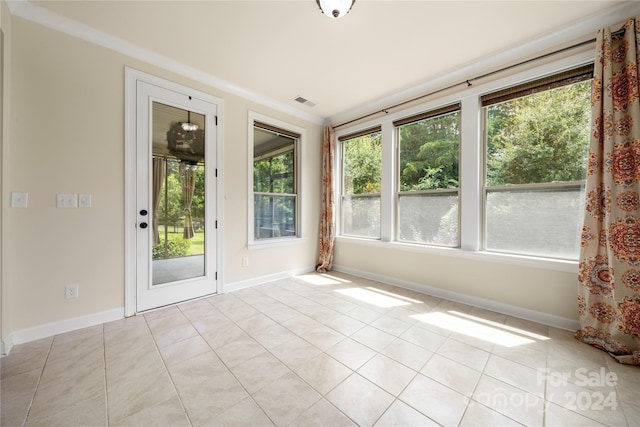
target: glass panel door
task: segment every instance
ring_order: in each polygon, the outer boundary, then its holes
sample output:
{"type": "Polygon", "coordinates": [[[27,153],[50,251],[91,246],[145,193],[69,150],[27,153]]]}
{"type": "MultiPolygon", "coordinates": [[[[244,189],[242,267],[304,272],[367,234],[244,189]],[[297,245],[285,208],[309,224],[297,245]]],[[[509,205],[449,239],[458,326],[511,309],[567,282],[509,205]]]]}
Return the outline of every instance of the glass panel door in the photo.
{"type": "Polygon", "coordinates": [[[205,147],[205,126],[204,115],[153,101],[153,141],[152,148],[153,162],[153,196],[152,285],[160,285],[175,281],[204,276],[205,272],[205,147]]]}

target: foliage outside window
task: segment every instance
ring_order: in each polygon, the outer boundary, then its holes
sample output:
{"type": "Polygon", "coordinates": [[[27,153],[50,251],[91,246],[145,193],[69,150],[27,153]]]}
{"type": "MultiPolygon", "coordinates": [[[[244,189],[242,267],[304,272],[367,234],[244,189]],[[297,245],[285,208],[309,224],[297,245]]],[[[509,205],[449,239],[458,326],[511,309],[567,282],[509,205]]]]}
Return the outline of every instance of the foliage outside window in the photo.
{"type": "Polygon", "coordinates": [[[195,186],[191,206],[192,219],[195,236],[191,239],[183,239],[184,213],[185,206],[183,186],[180,176],[180,160],[166,156],[166,171],[158,205],[158,231],[160,238],[160,243],[152,248],[153,259],[162,259],[204,254],[205,195],[205,169],[203,164],[195,165],[195,186]]]}
{"type": "Polygon", "coordinates": [[[395,122],[399,149],[399,156],[397,205],[398,213],[397,232],[398,240],[407,242],[448,246],[459,246],[459,157],[460,135],[460,117],[459,104],[436,112],[395,122]]]}
{"type": "Polygon", "coordinates": [[[589,140],[591,80],[583,77],[568,80],[568,84],[554,84],[528,94],[484,107],[486,122],[485,249],[493,251],[565,259],[577,259],[578,254],[584,195],[585,166],[589,140]]]}
{"type": "Polygon", "coordinates": [[[341,205],[342,215],[342,234],[351,236],[380,239],[380,195],[381,189],[382,155],[381,134],[379,129],[352,136],[347,136],[340,139],[342,147],[342,201],[341,205]]]}
{"type": "Polygon", "coordinates": [[[273,130],[273,128],[265,129],[257,125],[254,129],[254,150],[253,173],[254,205],[254,239],[259,240],[293,236],[297,235],[296,207],[297,201],[296,160],[296,147],[298,139],[273,130]]]}

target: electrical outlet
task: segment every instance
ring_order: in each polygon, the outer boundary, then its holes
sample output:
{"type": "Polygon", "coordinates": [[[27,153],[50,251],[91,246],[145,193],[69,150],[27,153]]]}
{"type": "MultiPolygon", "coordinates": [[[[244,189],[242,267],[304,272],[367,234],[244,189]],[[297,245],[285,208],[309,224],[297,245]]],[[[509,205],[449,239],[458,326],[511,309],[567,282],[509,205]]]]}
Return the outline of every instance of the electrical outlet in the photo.
{"type": "Polygon", "coordinates": [[[10,206],[16,208],[25,208],[27,207],[28,197],[28,193],[22,192],[12,192],[11,195],[11,202],[10,206]]]}
{"type": "Polygon", "coordinates": [[[242,260],[242,267],[248,267],[249,265],[249,258],[247,257],[243,257],[242,260]]]}
{"type": "Polygon", "coordinates": [[[65,286],[65,298],[67,299],[71,299],[78,298],[79,296],[79,285],[77,284],[70,284],[65,286]]]}
{"type": "Polygon", "coordinates": [[[81,208],[90,208],[91,206],[91,194],[79,194],[78,206],[81,208]]]}

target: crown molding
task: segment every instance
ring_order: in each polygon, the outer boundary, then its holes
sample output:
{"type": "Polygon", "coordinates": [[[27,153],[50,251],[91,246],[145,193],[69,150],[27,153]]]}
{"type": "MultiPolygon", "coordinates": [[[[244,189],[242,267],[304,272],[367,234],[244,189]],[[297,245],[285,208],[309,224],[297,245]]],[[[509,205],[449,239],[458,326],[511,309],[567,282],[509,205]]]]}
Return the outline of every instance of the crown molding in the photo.
{"type": "Polygon", "coordinates": [[[423,83],[358,106],[329,117],[327,123],[335,126],[339,124],[348,122],[369,114],[379,112],[394,105],[475,77],[482,74],[520,61],[524,58],[534,56],[542,52],[555,49],[567,43],[594,38],[599,29],[621,23],[636,15],[640,15],[640,1],[624,1],[619,4],[611,7],[602,12],[570,25],[566,26],[562,29],[530,40],[522,44],[515,45],[508,49],[493,54],[480,60],[469,63],[465,66],[459,67],[423,83]]]}
{"type": "Polygon", "coordinates": [[[232,94],[292,116],[320,125],[325,124],[325,119],[319,116],[301,111],[290,106],[217,77],[174,60],[163,55],[101,31],[80,22],[70,19],[38,6],[27,0],[8,0],[6,2],[12,15],[38,24],[51,29],[142,61],[193,80],[232,94]]]}

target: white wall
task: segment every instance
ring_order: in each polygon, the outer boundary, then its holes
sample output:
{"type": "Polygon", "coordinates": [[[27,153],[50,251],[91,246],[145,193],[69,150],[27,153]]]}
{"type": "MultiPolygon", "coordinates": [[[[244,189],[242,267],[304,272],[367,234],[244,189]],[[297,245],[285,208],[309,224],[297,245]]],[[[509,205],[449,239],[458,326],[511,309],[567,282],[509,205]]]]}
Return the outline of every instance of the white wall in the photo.
{"type": "Polygon", "coordinates": [[[9,208],[3,199],[3,213],[6,219],[3,295],[11,310],[3,315],[8,325],[4,332],[11,333],[66,320],[122,308],[124,303],[124,66],[129,67],[206,92],[223,99],[224,201],[224,220],[222,224],[224,244],[224,283],[230,285],[287,271],[311,269],[316,262],[320,179],[321,126],[279,112],[111,51],[13,16],[12,21],[12,94],[10,107],[12,120],[9,138],[5,142],[11,153],[2,163],[11,165],[5,188],[29,193],[28,209],[9,208]],[[250,110],[306,129],[306,156],[302,158],[305,226],[308,238],[298,245],[247,251],[247,119],[250,110]],[[92,193],[91,209],[60,209],[55,207],[55,193],[92,193]],[[71,283],[80,284],[80,299],[64,299],[64,286],[71,283]],[[249,267],[242,268],[241,257],[250,257],[249,267]]]}

